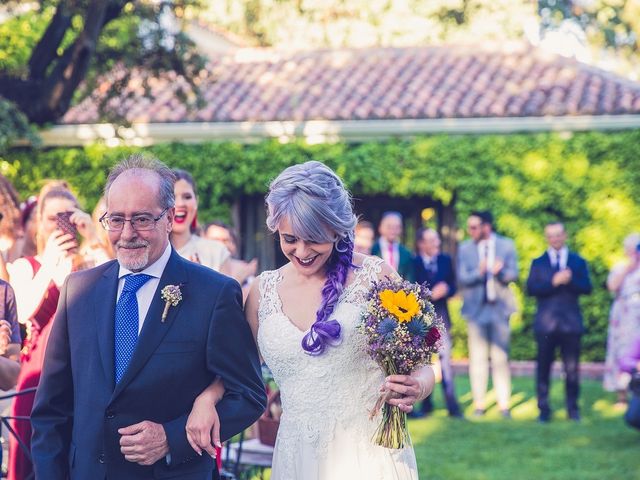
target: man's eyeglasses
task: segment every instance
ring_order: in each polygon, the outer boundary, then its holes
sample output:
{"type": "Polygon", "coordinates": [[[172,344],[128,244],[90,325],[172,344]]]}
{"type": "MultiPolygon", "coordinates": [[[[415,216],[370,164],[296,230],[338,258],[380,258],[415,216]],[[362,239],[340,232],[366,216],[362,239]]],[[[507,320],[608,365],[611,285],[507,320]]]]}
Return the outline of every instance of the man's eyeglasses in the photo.
{"type": "Polygon", "coordinates": [[[157,223],[161,218],[167,212],[169,208],[165,208],[156,218],[151,214],[146,213],[134,215],[130,219],[126,219],[124,216],[114,215],[107,216],[107,212],[100,218],[100,222],[105,230],[110,231],[119,231],[123,230],[125,223],[130,222],[132,228],[136,231],[146,231],[154,229],[157,223]]]}

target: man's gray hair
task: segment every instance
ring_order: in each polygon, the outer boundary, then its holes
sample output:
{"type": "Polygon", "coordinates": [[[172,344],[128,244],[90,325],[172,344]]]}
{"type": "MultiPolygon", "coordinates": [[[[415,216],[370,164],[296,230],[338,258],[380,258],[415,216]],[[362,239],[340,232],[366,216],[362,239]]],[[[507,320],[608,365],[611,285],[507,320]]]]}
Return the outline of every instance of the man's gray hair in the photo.
{"type": "Polygon", "coordinates": [[[158,199],[159,205],[162,209],[170,208],[175,205],[175,196],[174,191],[175,175],[171,169],[154,157],[143,154],[133,154],[120,162],[113,167],[108,176],[104,191],[105,198],[108,198],[109,190],[115,180],[122,174],[130,170],[139,171],[151,171],[158,175],[160,182],[159,195],[158,199]]]}

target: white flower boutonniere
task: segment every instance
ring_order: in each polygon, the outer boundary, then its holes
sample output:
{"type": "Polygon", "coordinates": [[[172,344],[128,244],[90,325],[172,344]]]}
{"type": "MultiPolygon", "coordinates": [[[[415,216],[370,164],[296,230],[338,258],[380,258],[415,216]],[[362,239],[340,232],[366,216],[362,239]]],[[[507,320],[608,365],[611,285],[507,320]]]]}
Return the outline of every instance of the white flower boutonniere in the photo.
{"type": "Polygon", "coordinates": [[[177,306],[182,299],[182,294],[180,289],[180,285],[166,285],[161,291],[161,297],[165,302],[165,307],[162,316],[161,321],[163,324],[166,319],[170,306],[177,306]]]}

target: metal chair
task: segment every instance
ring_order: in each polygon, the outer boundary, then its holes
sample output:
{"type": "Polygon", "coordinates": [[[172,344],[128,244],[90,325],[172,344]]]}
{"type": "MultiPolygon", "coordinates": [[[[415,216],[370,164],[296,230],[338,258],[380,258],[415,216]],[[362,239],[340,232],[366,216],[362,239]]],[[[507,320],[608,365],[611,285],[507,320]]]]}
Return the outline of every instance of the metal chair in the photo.
{"type": "MultiPolygon", "coordinates": [[[[19,447],[27,458],[31,461],[31,455],[29,449],[25,444],[11,425],[11,420],[26,421],[30,421],[30,416],[0,416],[0,437],[2,434],[2,426],[5,426],[9,433],[9,435],[14,437],[17,441],[19,447]]],[[[0,397],[0,401],[10,399],[15,397],[33,393],[36,391],[37,387],[32,387],[23,390],[8,394],[2,395],[0,397]]],[[[35,478],[35,474],[33,473],[23,480],[32,480],[35,478]]],[[[3,461],[3,451],[0,447],[0,466],[3,461]]],[[[6,473],[2,471],[2,478],[6,477],[6,473]]]]}

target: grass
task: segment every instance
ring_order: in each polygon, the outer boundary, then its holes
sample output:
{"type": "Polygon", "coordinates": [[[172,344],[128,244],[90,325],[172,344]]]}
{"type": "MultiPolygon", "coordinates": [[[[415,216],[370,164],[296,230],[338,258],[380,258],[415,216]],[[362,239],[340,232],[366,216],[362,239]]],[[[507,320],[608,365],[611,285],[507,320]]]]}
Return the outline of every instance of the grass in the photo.
{"type": "Polygon", "coordinates": [[[424,480],[518,480],[541,479],[545,480],[640,479],[640,432],[627,427],[622,420],[623,412],[614,410],[615,395],[603,392],[600,382],[582,381],[581,402],[582,421],[578,423],[567,421],[564,407],[564,386],[562,381],[554,381],[551,392],[552,406],[555,411],[550,424],[539,424],[533,381],[531,378],[513,378],[512,420],[502,420],[494,403],[484,418],[476,419],[471,417],[472,409],[468,377],[456,377],[456,386],[467,420],[450,419],[444,409],[440,386],[437,385],[434,397],[436,410],[429,418],[410,420],[410,429],[418,462],[420,478],[424,480]]]}

